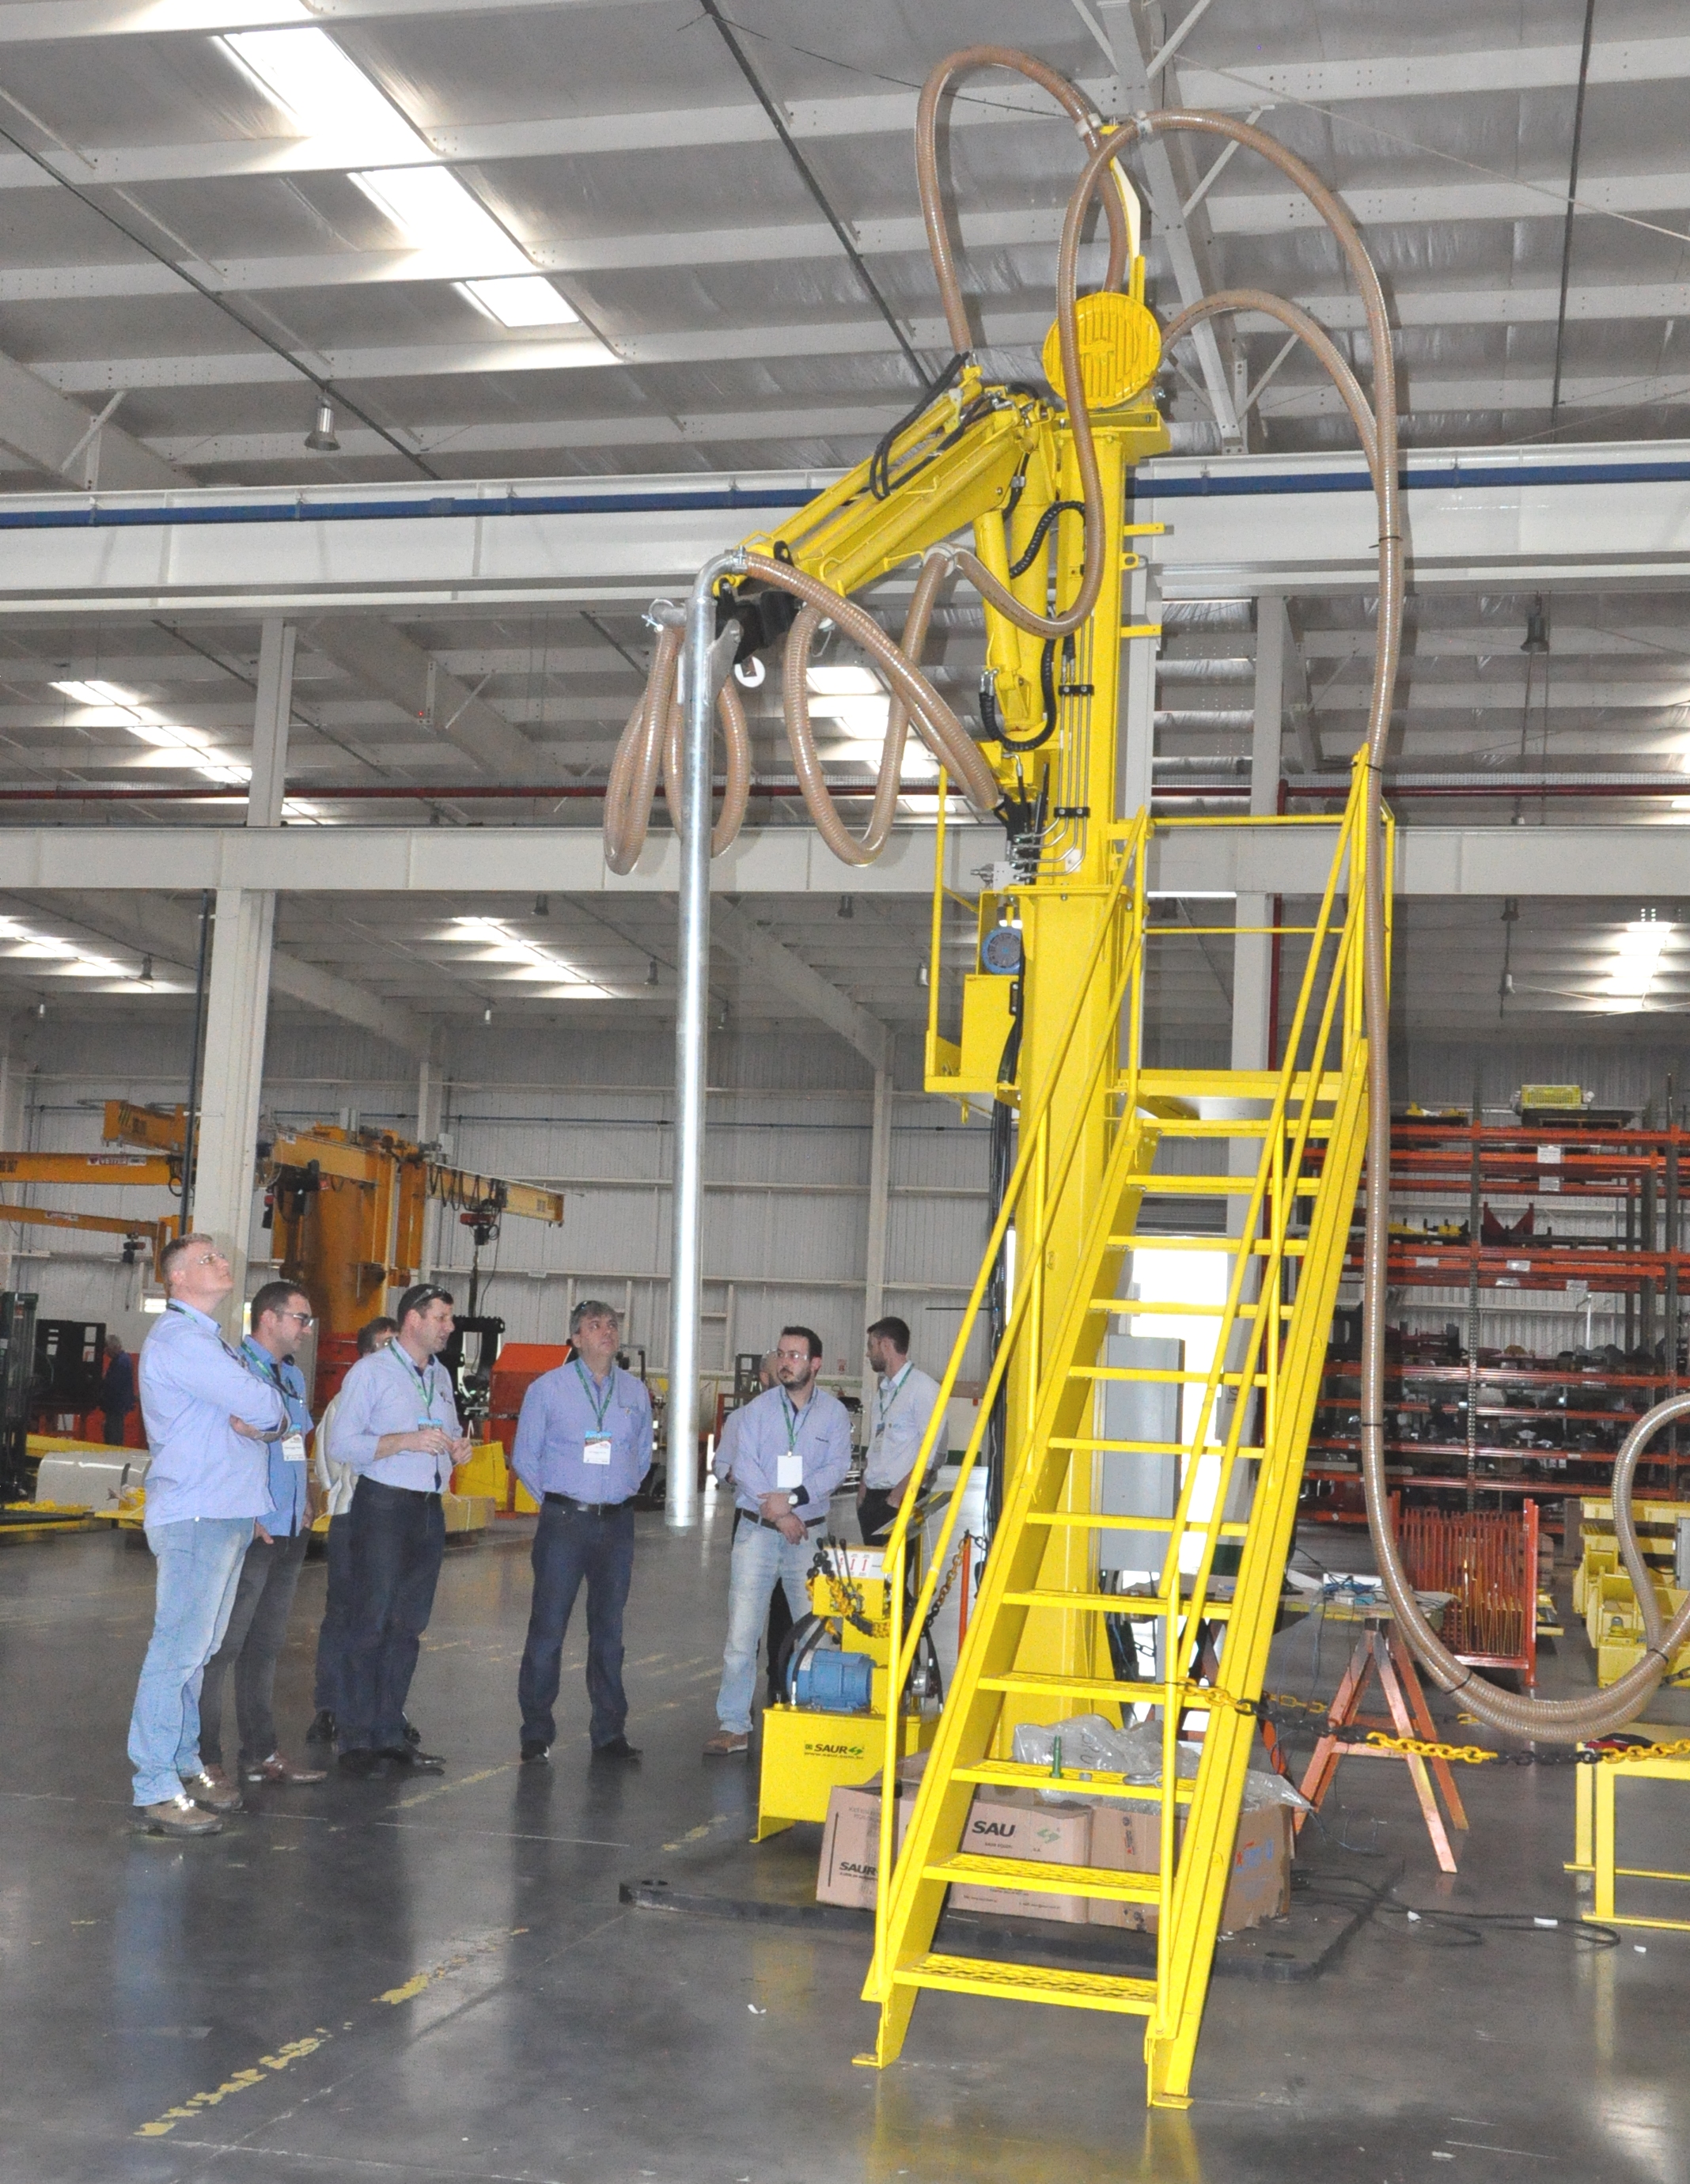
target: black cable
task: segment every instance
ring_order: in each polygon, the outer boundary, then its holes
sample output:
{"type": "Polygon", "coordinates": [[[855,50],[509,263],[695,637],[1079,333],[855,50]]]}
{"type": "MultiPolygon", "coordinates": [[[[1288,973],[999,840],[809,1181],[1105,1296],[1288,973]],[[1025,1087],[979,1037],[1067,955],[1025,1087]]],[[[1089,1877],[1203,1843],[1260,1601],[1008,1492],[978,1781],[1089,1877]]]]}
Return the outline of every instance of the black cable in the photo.
{"type": "MultiPolygon", "coordinates": [[[[956,382],[968,360],[962,354],[954,354],[942,373],[924,391],[913,405],[884,434],[870,458],[868,476],[871,496],[878,502],[889,498],[891,491],[890,463],[892,450],[896,440],[923,415],[927,409],[956,382]]],[[[914,469],[906,475],[916,475],[914,469]]]]}
{"type": "Polygon", "coordinates": [[[285,346],[254,323],[221,296],[64,174],[51,160],[2,125],[0,141],[8,144],[155,262],[161,265],[300,376],[326,399],[332,399],[374,432],[431,481],[439,481],[443,476],[348,397],[334,382],[321,379],[285,346]]]}
{"type": "Polygon", "coordinates": [[[811,194],[833,230],[856,276],[893,334],[898,346],[919,382],[926,383],[927,370],[868,269],[847,228],[835,214],[817,179],[793,137],[779,107],[766,90],[732,27],[715,0],[700,0],[703,11],[712,20],[811,194]]]}
{"type": "Polygon", "coordinates": [[[1563,354],[1568,306],[1575,220],[1587,82],[1591,59],[1596,0],[1587,0],[1577,80],[1560,270],[1549,426],[1551,437],[1558,428],[1563,384],[1563,354]]]}
{"type": "Polygon", "coordinates": [[[1021,556],[1011,563],[1009,574],[1013,577],[1021,576],[1031,566],[1051,528],[1063,513],[1077,513],[1084,516],[1086,504],[1084,501],[1058,500],[1050,504],[1040,515],[1027,545],[1021,556]]]}

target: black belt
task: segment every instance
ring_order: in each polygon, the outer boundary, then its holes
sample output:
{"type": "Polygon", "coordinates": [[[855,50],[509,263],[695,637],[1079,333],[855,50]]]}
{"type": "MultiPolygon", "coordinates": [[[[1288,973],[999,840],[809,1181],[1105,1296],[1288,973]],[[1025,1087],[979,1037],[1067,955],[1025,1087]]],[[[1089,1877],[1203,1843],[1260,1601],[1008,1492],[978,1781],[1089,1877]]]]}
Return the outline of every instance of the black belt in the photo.
{"type": "Polygon", "coordinates": [[[566,1507],[577,1513],[596,1517],[610,1515],[627,1507],[626,1502],[588,1502],[561,1493],[548,1491],[543,1496],[544,1503],[566,1507]]]}
{"type": "MultiPolygon", "coordinates": [[[[761,1516],[742,1509],[740,1513],[762,1528],[781,1532],[782,1528],[779,1523],[770,1520],[761,1516]]],[[[826,1517],[810,1520],[801,1520],[806,1530],[817,1529],[827,1522],[826,1517]]]]}

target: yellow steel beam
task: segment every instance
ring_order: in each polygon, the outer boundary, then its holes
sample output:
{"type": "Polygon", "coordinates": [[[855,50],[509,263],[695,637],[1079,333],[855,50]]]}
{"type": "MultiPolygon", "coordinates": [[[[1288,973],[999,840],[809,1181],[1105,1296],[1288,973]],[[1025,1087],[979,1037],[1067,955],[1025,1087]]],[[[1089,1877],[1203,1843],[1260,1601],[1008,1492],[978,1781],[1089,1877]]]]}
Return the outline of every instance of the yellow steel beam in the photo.
{"type": "Polygon", "coordinates": [[[175,1223],[171,1216],[159,1221],[94,1215],[49,1208],[0,1204],[0,1223],[55,1227],[120,1235],[150,1242],[155,1250],[175,1223]]]}
{"type": "Polygon", "coordinates": [[[103,1134],[105,1142],[141,1147],[159,1152],[180,1154],[185,1144],[186,1116],[184,1108],[165,1109],[137,1106],[126,1100],[116,1100],[106,1102],[103,1134]]]}
{"type": "Polygon", "coordinates": [[[60,1153],[0,1152],[0,1183],[52,1183],[80,1185],[170,1186],[179,1180],[179,1162],[142,1154],[80,1155],[60,1153]]]}

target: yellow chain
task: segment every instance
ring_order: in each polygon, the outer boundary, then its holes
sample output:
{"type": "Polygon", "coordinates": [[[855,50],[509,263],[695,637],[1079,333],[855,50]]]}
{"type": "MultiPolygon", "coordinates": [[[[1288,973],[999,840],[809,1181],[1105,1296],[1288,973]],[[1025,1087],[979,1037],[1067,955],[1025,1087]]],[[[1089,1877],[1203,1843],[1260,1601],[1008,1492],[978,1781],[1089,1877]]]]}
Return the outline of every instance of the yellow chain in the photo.
{"type": "Polygon", "coordinates": [[[1615,1764],[1690,1754],[1690,1739],[1647,1746],[1626,1747],[1602,1750],[1592,1755],[1600,1764],[1615,1764]]]}
{"type": "Polygon", "coordinates": [[[1380,1730],[1369,1733],[1365,1741],[1369,1746],[1396,1754],[1456,1762],[1476,1765],[1496,1761],[1504,1755],[1475,1745],[1457,1746],[1420,1738],[1396,1736],[1380,1730]]]}

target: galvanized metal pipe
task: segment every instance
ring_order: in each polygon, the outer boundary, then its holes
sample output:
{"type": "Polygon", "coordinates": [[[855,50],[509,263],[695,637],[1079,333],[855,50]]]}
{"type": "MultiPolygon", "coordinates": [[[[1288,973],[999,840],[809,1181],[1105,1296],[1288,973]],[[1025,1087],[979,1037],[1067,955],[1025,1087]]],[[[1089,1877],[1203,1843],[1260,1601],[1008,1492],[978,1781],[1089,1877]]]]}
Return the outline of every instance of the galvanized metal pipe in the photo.
{"type": "Polygon", "coordinates": [[[681,873],[678,905],[676,1077],[668,1400],[667,1420],[666,1522],[672,1529],[691,1529],[698,1518],[697,1442],[701,1258],[702,1167],[708,1042],[709,906],[711,819],[712,645],[715,639],[715,588],[719,577],[745,566],[738,551],[712,557],[699,572],[688,603],[683,660],[684,733],[682,757],[681,873]]]}

